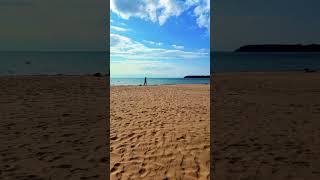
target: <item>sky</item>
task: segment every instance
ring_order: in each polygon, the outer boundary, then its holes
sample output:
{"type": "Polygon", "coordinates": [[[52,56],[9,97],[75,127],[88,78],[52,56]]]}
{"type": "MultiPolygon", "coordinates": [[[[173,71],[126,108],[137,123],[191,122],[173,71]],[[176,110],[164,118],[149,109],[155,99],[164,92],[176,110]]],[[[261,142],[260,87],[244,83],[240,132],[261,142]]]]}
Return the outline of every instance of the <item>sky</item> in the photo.
{"type": "Polygon", "coordinates": [[[95,0],[10,0],[0,0],[0,21],[1,25],[0,32],[0,51],[54,51],[65,50],[88,51],[100,51],[106,49],[104,34],[106,29],[105,26],[106,23],[104,15],[108,11],[107,6],[107,1],[95,0]]]}
{"type": "Polygon", "coordinates": [[[110,47],[111,59],[110,63],[111,77],[164,77],[183,77],[187,75],[206,75],[210,73],[210,17],[209,13],[210,9],[210,0],[137,0],[133,1],[123,0],[110,0],[110,47]]]}
{"type": "Polygon", "coordinates": [[[296,44],[300,43],[304,44],[315,43],[320,43],[320,20],[319,22],[320,13],[319,9],[320,5],[320,0],[218,0],[216,1],[211,1],[214,3],[213,16],[214,27],[213,31],[214,39],[214,43],[213,47],[215,51],[232,51],[243,45],[252,44],[296,44]]]}

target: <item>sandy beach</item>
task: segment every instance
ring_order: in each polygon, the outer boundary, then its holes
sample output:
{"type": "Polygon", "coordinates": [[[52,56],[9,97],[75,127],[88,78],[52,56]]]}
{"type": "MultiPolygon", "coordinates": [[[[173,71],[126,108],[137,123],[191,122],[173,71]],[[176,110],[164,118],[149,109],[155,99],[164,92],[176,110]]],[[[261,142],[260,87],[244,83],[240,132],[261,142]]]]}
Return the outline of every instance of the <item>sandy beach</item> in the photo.
{"type": "Polygon", "coordinates": [[[111,161],[110,165],[111,179],[210,179],[210,98],[209,93],[210,89],[210,85],[161,85],[159,86],[115,86],[111,87],[111,102],[110,106],[111,120],[110,124],[111,128],[110,133],[110,153],[111,161]]]}
{"type": "Polygon", "coordinates": [[[0,174],[0,179],[5,180],[19,179],[30,180],[50,179],[54,180],[59,179],[103,179],[106,175],[108,166],[107,161],[108,156],[106,146],[107,133],[106,128],[106,92],[106,77],[80,76],[1,76],[0,81],[0,174]]]}
{"type": "Polygon", "coordinates": [[[287,72],[271,73],[230,73],[214,75],[214,83],[212,87],[212,121],[215,127],[211,133],[214,141],[213,155],[215,174],[210,176],[210,110],[209,85],[128,86],[112,86],[111,93],[110,168],[107,163],[108,154],[105,148],[107,140],[106,121],[106,93],[105,78],[88,76],[0,76],[0,179],[100,179],[107,175],[106,168],[111,170],[111,179],[204,179],[210,178],[231,180],[244,179],[302,179],[315,180],[320,178],[320,121],[320,73],[287,72]]]}
{"type": "Polygon", "coordinates": [[[214,110],[213,117],[216,128],[212,129],[215,138],[213,159],[215,164],[215,179],[232,180],[249,180],[254,179],[265,180],[274,179],[272,180],[297,179],[315,180],[320,179],[320,96],[320,73],[288,72],[272,73],[238,73],[216,74],[214,77],[215,80],[213,106],[214,110]]]}

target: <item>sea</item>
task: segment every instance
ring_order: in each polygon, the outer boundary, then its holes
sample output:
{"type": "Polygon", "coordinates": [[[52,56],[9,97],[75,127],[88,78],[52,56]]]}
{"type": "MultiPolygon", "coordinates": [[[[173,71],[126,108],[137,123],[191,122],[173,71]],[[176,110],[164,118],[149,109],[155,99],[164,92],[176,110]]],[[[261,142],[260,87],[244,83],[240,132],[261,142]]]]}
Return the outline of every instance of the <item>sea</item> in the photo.
{"type": "Polygon", "coordinates": [[[0,52],[0,75],[40,75],[44,74],[47,75],[64,74],[69,75],[92,74],[97,73],[97,72],[105,74],[107,71],[107,64],[108,62],[107,53],[102,51],[98,52],[64,52],[60,51],[56,52],[14,52],[0,52]]]}
{"type": "MultiPolygon", "coordinates": [[[[165,78],[147,78],[147,84],[150,85],[165,85],[184,84],[210,84],[210,79],[208,78],[165,78]]],[[[144,78],[111,78],[111,86],[116,85],[143,85],[144,81],[144,78]]]]}
{"type": "MultiPolygon", "coordinates": [[[[308,68],[312,70],[316,70],[320,71],[320,53],[255,53],[233,52],[214,52],[212,68],[212,72],[224,73],[225,72],[257,72],[262,71],[266,72],[279,71],[304,71],[305,68],[308,68]]],[[[210,84],[210,79],[195,79],[173,78],[148,78],[148,84],[152,85],[163,84],[210,84]]],[[[111,78],[111,85],[139,85],[143,84],[145,78],[111,78]]]]}
{"type": "Polygon", "coordinates": [[[306,68],[316,70],[320,70],[320,53],[266,53],[228,52],[214,52],[212,68],[213,72],[246,72],[269,71],[302,71],[306,68]]]}
{"type": "MultiPolygon", "coordinates": [[[[105,52],[0,52],[0,75],[33,75],[50,74],[48,75],[59,74],[75,75],[84,74],[93,74],[98,72],[103,74],[107,74],[109,68],[108,64],[110,55],[105,52]]],[[[233,52],[214,52],[213,57],[212,72],[246,72],[269,71],[302,71],[306,68],[320,71],[320,53],[255,53],[233,52]]],[[[172,84],[210,84],[209,79],[190,79],[181,77],[179,78],[147,78],[149,85],[172,84]]],[[[144,78],[111,78],[110,85],[142,85],[144,81],[144,78]]],[[[189,76],[194,74],[185,74],[189,76]]]]}

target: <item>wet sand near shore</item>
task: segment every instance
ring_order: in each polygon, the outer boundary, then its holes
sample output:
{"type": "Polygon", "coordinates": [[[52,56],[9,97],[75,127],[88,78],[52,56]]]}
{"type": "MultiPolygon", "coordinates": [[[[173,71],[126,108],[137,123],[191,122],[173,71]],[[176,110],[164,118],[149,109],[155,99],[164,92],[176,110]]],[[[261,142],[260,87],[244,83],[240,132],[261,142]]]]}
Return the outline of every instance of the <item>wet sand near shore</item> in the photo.
{"type": "Polygon", "coordinates": [[[110,146],[110,152],[111,162],[110,167],[111,179],[210,179],[210,108],[209,85],[161,85],[159,86],[115,86],[111,87],[111,98],[110,111],[111,115],[110,146]]]}
{"type": "Polygon", "coordinates": [[[4,180],[9,179],[28,179],[32,180],[45,179],[102,179],[106,176],[108,165],[106,164],[108,156],[106,146],[106,139],[107,135],[106,126],[106,77],[99,78],[90,76],[1,76],[0,82],[0,179],[4,180]]]}
{"type": "Polygon", "coordinates": [[[263,180],[303,179],[314,180],[320,179],[320,96],[320,73],[288,72],[268,73],[234,73],[218,74],[214,75],[215,84],[213,93],[216,93],[213,100],[214,116],[216,127],[212,130],[215,137],[215,150],[213,155],[213,159],[215,164],[215,179],[232,180],[256,179],[263,180]]]}

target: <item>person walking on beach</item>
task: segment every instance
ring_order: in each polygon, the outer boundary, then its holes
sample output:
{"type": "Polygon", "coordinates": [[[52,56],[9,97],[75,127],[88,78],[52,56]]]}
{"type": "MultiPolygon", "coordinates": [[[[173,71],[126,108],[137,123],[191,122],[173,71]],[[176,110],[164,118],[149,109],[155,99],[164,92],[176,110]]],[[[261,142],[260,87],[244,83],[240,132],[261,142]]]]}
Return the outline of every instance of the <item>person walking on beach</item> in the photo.
{"type": "Polygon", "coordinates": [[[147,84],[147,80],[145,76],[144,82],[144,86],[148,85],[147,84]]]}

